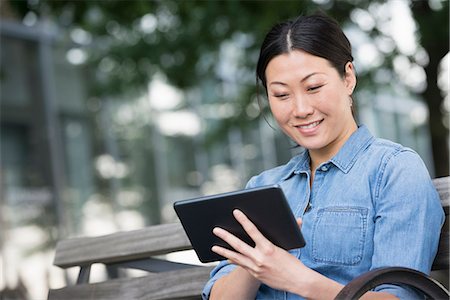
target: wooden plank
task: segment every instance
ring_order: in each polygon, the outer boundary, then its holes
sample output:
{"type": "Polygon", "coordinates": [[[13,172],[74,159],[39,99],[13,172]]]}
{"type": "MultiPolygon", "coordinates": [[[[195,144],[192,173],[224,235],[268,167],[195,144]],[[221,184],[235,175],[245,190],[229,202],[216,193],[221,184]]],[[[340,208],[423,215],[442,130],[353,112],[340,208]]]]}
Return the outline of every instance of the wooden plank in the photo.
{"type": "Polygon", "coordinates": [[[125,232],[121,232],[103,236],[96,237],[74,238],[69,239],[58,242],[55,255],[54,264],[60,267],[65,268],[74,266],[87,265],[91,263],[105,263],[118,262],[137,259],[183,250],[191,249],[192,247],[180,223],[172,223],[152,226],[143,229],[125,232]]]}
{"type": "Polygon", "coordinates": [[[171,271],[189,268],[195,267],[199,266],[197,265],[189,264],[170,261],[163,259],[149,258],[145,258],[145,259],[116,263],[109,264],[106,266],[116,268],[127,268],[143,270],[151,273],[155,273],[171,271]]]}
{"type": "Polygon", "coordinates": [[[197,267],[197,268],[153,274],[136,278],[131,278],[117,279],[99,283],[71,286],[60,289],[49,290],[48,299],[55,300],[77,300],[81,299],[90,300],[137,299],[135,300],[146,299],[158,300],[181,299],[200,299],[202,289],[209,278],[209,274],[213,267],[197,267]]]}

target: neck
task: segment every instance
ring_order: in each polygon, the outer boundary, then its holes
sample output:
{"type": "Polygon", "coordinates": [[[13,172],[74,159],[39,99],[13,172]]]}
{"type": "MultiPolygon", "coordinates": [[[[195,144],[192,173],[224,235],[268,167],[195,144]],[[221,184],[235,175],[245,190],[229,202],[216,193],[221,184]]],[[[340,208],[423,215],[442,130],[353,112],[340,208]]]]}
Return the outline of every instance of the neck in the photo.
{"type": "Polygon", "coordinates": [[[309,149],[309,153],[311,161],[310,164],[311,171],[314,173],[317,168],[324,162],[328,161],[336,155],[345,143],[350,137],[357,129],[356,123],[354,123],[339,137],[326,146],[319,149],[309,149]]]}

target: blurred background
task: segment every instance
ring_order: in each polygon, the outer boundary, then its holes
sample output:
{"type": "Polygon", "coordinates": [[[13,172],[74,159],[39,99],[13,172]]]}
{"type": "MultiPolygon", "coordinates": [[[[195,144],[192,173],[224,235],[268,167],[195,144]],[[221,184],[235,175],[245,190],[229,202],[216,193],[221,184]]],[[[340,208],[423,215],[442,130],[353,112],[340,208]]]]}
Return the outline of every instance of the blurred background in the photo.
{"type": "Polygon", "coordinates": [[[243,188],[249,178],[263,170],[286,162],[298,149],[280,132],[267,109],[264,91],[255,87],[255,68],[259,47],[266,32],[276,22],[321,9],[338,20],[352,43],[358,79],[356,106],[359,122],[366,124],[376,136],[390,139],[415,149],[424,160],[432,177],[444,176],[449,174],[449,4],[446,0],[413,1],[401,0],[376,1],[372,0],[256,1],[65,1],[31,0],[23,1],[1,0],[0,5],[0,116],[1,143],[0,178],[0,287],[2,299],[46,299],[48,288],[62,287],[74,277],[52,266],[55,243],[60,239],[77,236],[94,236],[161,223],[177,222],[171,203],[177,200],[243,188]]]}

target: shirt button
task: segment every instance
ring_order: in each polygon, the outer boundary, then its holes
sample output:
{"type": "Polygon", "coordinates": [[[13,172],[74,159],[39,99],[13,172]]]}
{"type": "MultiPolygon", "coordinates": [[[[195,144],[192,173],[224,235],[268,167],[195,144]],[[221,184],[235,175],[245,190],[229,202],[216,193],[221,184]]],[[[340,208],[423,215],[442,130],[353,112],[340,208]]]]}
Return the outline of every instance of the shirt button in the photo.
{"type": "Polygon", "coordinates": [[[325,172],[328,171],[328,167],[326,166],[322,166],[321,169],[321,171],[325,172]]]}

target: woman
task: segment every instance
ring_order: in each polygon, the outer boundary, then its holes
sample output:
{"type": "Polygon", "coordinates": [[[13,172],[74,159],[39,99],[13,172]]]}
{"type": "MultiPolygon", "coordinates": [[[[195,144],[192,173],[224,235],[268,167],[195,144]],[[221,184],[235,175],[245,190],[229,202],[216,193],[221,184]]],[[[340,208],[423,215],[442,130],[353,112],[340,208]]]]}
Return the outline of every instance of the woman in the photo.
{"type": "MultiPolygon", "coordinates": [[[[266,171],[250,180],[247,187],[277,184],[281,186],[300,225],[307,244],[304,248],[287,251],[275,246],[261,234],[242,212],[236,210],[233,215],[257,244],[251,247],[223,229],[215,228],[214,233],[233,247],[234,252],[215,245],[212,250],[229,259],[221,262],[212,272],[210,280],[204,288],[203,297],[213,299],[333,299],[346,283],[366,271],[385,266],[403,266],[429,273],[437,249],[443,213],[437,193],[432,184],[424,163],[414,151],[392,142],[373,137],[365,126],[358,126],[352,114],[352,94],[356,85],[356,79],[350,43],[336,22],[327,16],[315,15],[302,17],[276,25],[267,35],[262,45],[256,74],[266,90],[271,112],[284,133],[306,150],[282,166],[266,171]]],[[[383,285],[365,295],[366,299],[410,299],[418,296],[406,287],[383,285]]]]}

